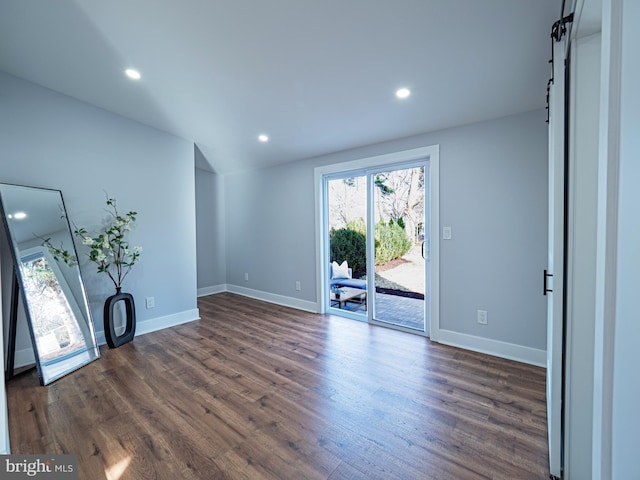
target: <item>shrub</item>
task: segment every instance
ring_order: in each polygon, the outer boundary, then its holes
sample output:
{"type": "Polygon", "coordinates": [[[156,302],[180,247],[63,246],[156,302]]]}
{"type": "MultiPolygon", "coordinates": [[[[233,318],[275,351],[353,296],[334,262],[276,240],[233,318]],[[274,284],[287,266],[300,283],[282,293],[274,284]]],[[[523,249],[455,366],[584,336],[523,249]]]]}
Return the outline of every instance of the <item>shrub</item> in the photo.
{"type": "MultiPolygon", "coordinates": [[[[340,263],[346,260],[353,271],[353,277],[358,278],[366,273],[366,225],[363,219],[348,222],[347,227],[339,229],[332,229],[330,233],[330,248],[331,260],[340,263]]],[[[405,231],[403,222],[400,218],[397,223],[390,220],[389,224],[382,221],[375,226],[375,265],[382,265],[392,260],[400,258],[409,251],[412,245],[405,231]]]]}
{"type": "Polygon", "coordinates": [[[403,228],[397,224],[388,225],[383,222],[379,222],[375,228],[375,265],[381,265],[395,259],[400,258],[410,250],[411,246],[411,242],[403,228]]]}
{"type": "Polygon", "coordinates": [[[346,228],[332,229],[330,233],[330,245],[331,261],[335,261],[341,263],[346,260],[353,271],[353,276],[357,278],[358,275],[366,271],[366,236],[362,233],[358,231],[346,228]]]}
{"type": "Polygon", "coordinates": [[[358,219],[347,222],[346,228],[350,230],[353,230],[360,233],[366,237],[366,223],[364,219],[362,218],[358,218],[358,219]]]}

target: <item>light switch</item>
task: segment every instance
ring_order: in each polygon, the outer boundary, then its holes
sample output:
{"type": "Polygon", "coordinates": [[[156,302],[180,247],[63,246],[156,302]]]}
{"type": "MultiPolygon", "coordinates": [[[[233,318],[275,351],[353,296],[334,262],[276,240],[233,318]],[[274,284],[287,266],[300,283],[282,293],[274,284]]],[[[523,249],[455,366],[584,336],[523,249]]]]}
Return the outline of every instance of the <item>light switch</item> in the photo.
{"type": "Polygon", "coordinates": [[[443,227],[443,239],[446,240],[450,240],[452,237],[452,233],[450,225],[445,227],[443,227]]]}

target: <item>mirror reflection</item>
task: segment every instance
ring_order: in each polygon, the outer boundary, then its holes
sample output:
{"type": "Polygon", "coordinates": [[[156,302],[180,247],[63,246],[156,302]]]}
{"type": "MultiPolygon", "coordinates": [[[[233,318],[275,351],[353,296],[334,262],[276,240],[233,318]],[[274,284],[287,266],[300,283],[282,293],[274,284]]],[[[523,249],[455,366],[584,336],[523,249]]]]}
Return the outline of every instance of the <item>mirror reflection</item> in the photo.
{"type": "Polygon", "coordinates": [[[28,322],[41,383],[45,385],[78,368],[98,358],[99,354],[93,326],[62,196],[60,191],[4,184],[0,184],[0,202],[7,231],[12,247],[20,288],[28,322]],[[71,257],[60,257],[58,250],[73,252],[71,257]]]}

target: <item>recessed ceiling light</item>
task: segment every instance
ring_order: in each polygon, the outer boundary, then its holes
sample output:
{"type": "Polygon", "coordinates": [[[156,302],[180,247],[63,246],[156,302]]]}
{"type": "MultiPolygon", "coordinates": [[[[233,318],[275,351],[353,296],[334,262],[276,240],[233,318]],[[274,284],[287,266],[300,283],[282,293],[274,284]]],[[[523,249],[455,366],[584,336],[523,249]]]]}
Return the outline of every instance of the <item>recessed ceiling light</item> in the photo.
{"type": "Polygon", "coordinates": [[[139,80],[141,77],[141,76],[140,72],[134,69],[133,69],[130,68],[125,70],[125,74],[130,78],[135,80],[139,80]]]}
{"type": "Polygon", "coordinates": [[[396,95],[397,97],[402,99],[406,98],[410,96],[411,92],[408,88],[401,88],[396,91],[396,95]]]}
{"type": "Polygon", "coordinates": [[[268,135],[264,134],[260,134],[258,137],[258,139],[259,141],[265,143],[263,142],[268,142],[269,138],[268,135]]]}
{"type": "Polygon", "coordinates": [[[27,217],[27,214],[24,212],[16,212],[13,216],[13,218],[19,220],[23,219],[27,217]]]}

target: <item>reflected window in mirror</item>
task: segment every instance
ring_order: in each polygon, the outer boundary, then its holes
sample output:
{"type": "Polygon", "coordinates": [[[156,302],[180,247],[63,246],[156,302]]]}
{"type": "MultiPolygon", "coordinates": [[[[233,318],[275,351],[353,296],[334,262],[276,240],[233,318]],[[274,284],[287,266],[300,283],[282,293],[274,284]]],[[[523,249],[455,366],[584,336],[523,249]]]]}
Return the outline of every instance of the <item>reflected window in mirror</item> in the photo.
{"type": "Polygon", "coordinates": [[[99,354],[93,324],[63,199],[60,191],[4,184],[0,184],[0,203],[6,228],[10,242],[26,316],[29,326],[36,362],[39,372],[41,383],[45,385],[98,358],[99,354]],[[50,245],[73,252],[74,258],[59,258],[45,245],[50,245]]]}

